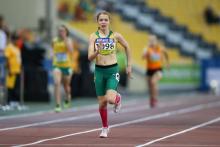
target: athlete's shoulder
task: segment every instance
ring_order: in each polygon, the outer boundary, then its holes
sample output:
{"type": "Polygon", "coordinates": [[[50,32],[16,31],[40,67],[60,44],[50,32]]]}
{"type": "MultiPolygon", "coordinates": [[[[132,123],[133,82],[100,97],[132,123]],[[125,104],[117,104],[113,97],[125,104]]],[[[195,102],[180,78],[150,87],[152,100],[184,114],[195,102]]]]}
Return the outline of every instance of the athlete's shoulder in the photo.
{"type": "Polygon", "coordinates": [[[144,52],[148,52],[149,50],[149,46],[145,46],[143,49],[144,52]]]}
{"type": "Polygon", "coordinates": [[[113,32],[114,37],[118,40],[120,40],[124,38],[122,34],[118,32],[113,32]]]}
{"type": "Polygon", "coordinates": [[[162,45],[159,46],[159,47],[161,51],[166,51],[166,48],[162,45]]]}
{"type": "Polygon", "coordinates": [[[94,32],[90,34],[89,37],[91,38],[92,37],[96,37],[96,32],[94,32]]]}
{"type": "Polygon", "coordinates": [[[53,43],[58,41],[58,37],[54,37],[52,40],[53,43]]]}
{"type": "MultiPolygon", "coordinates": [[[[71,42],[73,41],[71,37],[67,37],[66,41],[69,43],[73,43],[71,42]]],[[[65,41],[64,40],[64,42],[65,42],[65,41]]]]}
{"type": "Polygon", "coordinates": [[[155,49],[150,45],[149,45],[145,48],[147,48],[147,52],[149,53],[153,51],[155,49]]]}
{"type": "Polygon", "coordinates": [[[91,40],[95,40],[97,38],[96,33],[97,32],[94,32],[90,34],[89,37],[90,42],[91,40]]]}
{"type": "Polygon", "coordinates": [[[118,32],[113,32],[112,31],[113,35],[118,36],[123,36],[118,32]]]}

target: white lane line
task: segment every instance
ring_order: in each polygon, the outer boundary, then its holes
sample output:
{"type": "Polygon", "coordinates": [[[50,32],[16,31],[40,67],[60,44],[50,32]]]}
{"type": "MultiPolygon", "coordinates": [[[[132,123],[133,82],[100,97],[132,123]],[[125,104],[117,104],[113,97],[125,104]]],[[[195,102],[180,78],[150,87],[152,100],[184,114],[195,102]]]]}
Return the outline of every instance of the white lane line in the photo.
{"type": "MultiPolygon", "coordinates": [[[[94,113],[83,115],[77,116],[65,118],[62,118],[49,121],[40,122],[28,124],[12,127],[5,128],[1,128],[0,131],[1,132],[5,131],[14,130],[18,129],[31,127],[38,126],[46,125],[51,124],[65,122],[77,120],[90,118],[93,117],[98,117],[99,115],[100,114],[96,112],[94,113]]],[[[124,109],[122,112],[123,113],[133,112],[147,109],[147,107],[145,106],[141,106],[143,107],[135,108],[124,109]]],[[[111,110],[110,113],[112,113],[111,110]]]]}
{"type": "MultiPolygon", "coordinates": [[[[41,115],[46,113],[53,114],[54,114],[54,111],[48,110],[50,111],[42,111],[34,112],[23,114],[18,114],[7,116],[0,116],[0,120],[13,119],[17,118],[21,118],[35,116],[41,115]]],[[[89,110],[97,108],[98,105],[96,104],[92,104],[91,106],[87,106],[75,107],[71,109],[67,110],[62,111],[64,112],[74,112],[84,110],[89,110]]],[[[130,101],[125,104],[128,105],[136,103],[141,101],[139,100],[128,100],[130,101]]],[[[179,95],[181,96],[175,96],[175,98],[182,98],[183,94],[179,95]]],[[[192,96],[197,95],[198,97],[198,94],[191,94],[192,96]]],[[[202,96],[204,96],[203,94],[202,96]]],[[[145,100],[144,101],[145,103],[145,100]]]]}
{"type": "MultiPolygon", "coordinates": [[[[54,111],[52,110],[48,110],[50,111],[41,111],[29,113],[23,114],[17,114],[9,116],[0,116],[0,120],[12,119],[19,118],[29,117],[48,114],[54,114],[54,111]]],[[[89,106],[76,107],[62,111],[65,112],[76,112],[84,110],[82,111],[84,111],[96,109],[98,108],[98,104],[93,104],[89,106]]],[[[128,106],[138,102],[137,100],[128,100],[130,101],[126,103],[126,106],[128,106]]]]}
{"type": "MultiPolygon", "coordinates": [[[[109,147],[107,146],[113,147],[124,146],[125,147],[132,146],[135,144],[42,144],[39,146],[52,146],[52,147],[56,146],[60,147],[60,146],[64,147],[62,146],[69,146],[74,147],[72,146],[86,147],[84,146],[88,147],[92,147],[90,146],[96,147],[100,146],[101,147],[109,147]]],[[[12,146],[16,144],[14,144],[0,144],[0,146],[12,146]]]]}
{"type": "MultiPolygon", "coordinates": [[[[125,122],[116,124],[115,125],[111,125],[110,128],[112,128],[122,126],[138,123],[150,120],[158,119],[168,117],[173,115],[184,114],[191,112],[199,111],[200,110],[209,108],[218,107],[220,104],[220,102],[213,102],[206,104],[202,104],[186,108],[172,111],[159,114],[156,114],[152,116],[145,117],[138,119],[125,122]]],[[[13,146],[14,147],[23,147],[27,146],[34,145],[48,141],[60,139],[72,136],[80,135],[93,132],[100,130],[102,129],[100,128],[95,128],[97,129],[93,129],[85,131],[78,132],[61,136],[52,138],[44,139],[35,142],[24,144],[13,146]]]]}
{"type": "Polygon", "coordinates": [[[33,116],[41,115],[47,113],[52,113],[52,111],[37,111],[39,112],[35,112],[23,114],[17,114],[9,116],[1,116],[0,119],[1,120],[9,119],[20,118],[26,117],[33,116]]]}
{"type": "MultiPolygon", "coordinates": [[[[45,110],[46,111],[41,111],[29,113],[23,114],[17,114],[9,116],[1,116],[0,119],[1,120],[20,118],[30,117],[35,116],[49,114],[47,115],[54,114],[56,113],[52,110],[47,111],[45,110]]],[[[84,106],[80,108],[74,108],[62,111],[63,112],[75,112],[83,110],[91,110],[95,108],[97,108],[98,105],[96,104],[89,106],[84,106]]]]}
{"type": "MultiPolygon", "coordinates": [[[[114,147],[117,146],[134,146],[134,144],[40,144],[40,146],[59,146],[57,147],[64,146],[83,146],[81,147],[88,146],[95,146],[93,147],[100,146],[102,147],[107,146],[105,147],[110,146],[114,147]]],[[[170,144],[162,145],[164,144],[159,144],[155,146],[158,147],[178,147],[176,146],[181,147],[219,147],[220,145],[216,145],[200,144],[170,144]]],[[[12,146],[17,144],[0,144],[0,146],[12,146]]],[[[153,144],[152,147],[154,146],[153,144]]]]}
{"type": "Polygon", "coordinates": [[[91,113],[93,114],[89,114],[80,116],[71,117],[67,118],[63,118],[49,121],[41,122],[34,123],[22,125],[13,127],[4,128],[0,129],[0,132],[12,130],[14,130],[18,129],[31,127],[38,126],[46,125],[56,123],[71,121],[76,120],[82,119],[89,118],[93,117],[98,116],[97,113],[91,113]]]}
{"type": "MultiPolygon", "coordinates": [[[[209,145],[205,144],[207,145],[203,144],[168,144],[164,145],[162,144],[158,144],[160,145],[155,145],[155,147],[220,147],[220,145],[209,145]]],[[[154,147],[154,145],[151,146],[154,147]]]]}
{"type": "MultiPolygon", "coordinates": [[[[39,126],[51,124],[64,122],[76,120],[89,118],[99,116],[99,114],[97,113],[94,113],[85,115],[70,117],[66,118],[62,118],[49,121],[40,122],[28,124],[12,127],[5,128],[1,128],[0,131],[0,132],[12,130],[25,128],[39,126]]],[[[150,107],[146,106],[142,106],[137,108],[135,106],[134,108],[122,109],[122,111],[120,112],[124,113],[133,112],[147,109],[150,107]]],[[[179,105],[183,102],[178,101],[174,103],[173,102],[172,106],[179,105]]],[[[168,105],[164,104],[162,104],[161,103],[160,108],[166,107],[168,105]]],[[[109,112],[112,113],[111,111],[109,112]]],[[[135,102],[134,100],[133,102],[135,102]]],[[[108,109],[110,110],[112,109],[108,109]]]]}
{"type": "Polygon", "coordinates": [[[154,144],[155,143],[169,138],[179,135],[186,133],[190,131],[192,131],[199,128],[204,127],[206,126],[220,121],[220,117],[219,117],[217,118],[216,118],[207,122],[197,125],[181,131],[165,136],[151,141],[144,144],[138,145],[135,147],[142,147],[154,144]]]}

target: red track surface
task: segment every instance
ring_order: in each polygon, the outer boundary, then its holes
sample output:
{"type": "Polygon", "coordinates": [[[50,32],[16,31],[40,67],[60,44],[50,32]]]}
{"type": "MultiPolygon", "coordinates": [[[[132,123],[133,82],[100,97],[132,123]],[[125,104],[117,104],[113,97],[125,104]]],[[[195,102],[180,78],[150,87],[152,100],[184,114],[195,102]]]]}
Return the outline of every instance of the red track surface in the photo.
{"type": "Polygon", "coordinates": [[[100,132],[100,118],[96,107],[67,111],[57,114],[50,112],[38,115],[18,117],[5,119],[0,119],[0,146],[24,146],[28,144],[32,146],[39,146],[48,147],[55,146],[60,147],[64,146],[83,147],[127,147],[140,146],[165,147],[220,147],[220,98],[205,95],[207,96],[192,96],[189,98],[179,97],[167,99],[161,99],[158,107],[154,109],[149,109],[147,102],[147,100],[134,98],[134,101],[125,102],[126,98],[123,99],[123,108],[120,114],[112,114],[112,108],[109,107],[109,122],[111,126],[109,137],[104,139],[98,137],[100,132]]]}

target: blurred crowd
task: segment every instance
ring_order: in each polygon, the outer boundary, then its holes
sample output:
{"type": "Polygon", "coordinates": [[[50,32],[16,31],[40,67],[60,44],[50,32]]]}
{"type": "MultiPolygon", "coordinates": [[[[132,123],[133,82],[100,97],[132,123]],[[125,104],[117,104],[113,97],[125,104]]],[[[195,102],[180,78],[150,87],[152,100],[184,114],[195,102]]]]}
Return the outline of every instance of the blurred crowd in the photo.
{"type": "MultiPolygon", "coordinates": [[[[0,110],[22,110],[24,105],[24,101],[41,101],[50,102],[50,94],[47,85],[53,83],[52,73],[52,67],[51,56],[52,48],[48,40],[44,40],[41,30],[35,30],[27,28],[17,28],[16,30],[12,30],[3,15],[0,15],[0,110]]],[[[94,86],[93,79],[93,71],[91,67],[93,63],[90,63],[87,58],[87,44],[82,43],[72,36],[73,42],[73,62],[72,66],[74,73],[72,77],[71,84],[72,90],[71,88],[72,97],[91,96],[95,96],[94,86]]],[[[112,12],[113,10],[111,1],[93,0],[92,2],[89,0],[80,0],[71,6],[68,2],[64,1],[59,4],[57,9],[59,17],[64,20],[87,21],[89,14],[95,14],[102,10],[106,10],[112,12]]],[[[124,51],[119,49],[117,53],[121,77],[120,84],[119,82],[121,90],[126,90],[127,84],[126,66],[125,59],[126,57],[124,51]]]]}
{"type": "Polygon", "coordinates": [[[34,60],[35,58],[31,57],[27,57],[27,52],[34,49],[41,48],[44,53],[45,49],[44,47],[40,47],[43,43],[43,42],[37,34],[32,30],[28,28],[19,28],[15,30],[10,29],[10,24],[8,24],[5,20],[4,16],[0,15],[0,52],[1,64],[0,62],[1,70],[0,80],[1,90],[1,96],[0,100],[1,100],[0,104],[2,104],[5,106],[1,108],[6,110],[18,108],[18,109],[22,109],[21,104],[20,106],[21,100],[21,82],[22,80],[23,83],[23,78],[21,81],[21,76],[24,67],[30,66],[37,67],[32,64],[32,63],[39,64],[43,59],[44,54],[40,52],[40,56],[38,56],[37,60],[34,60]],[[30,59],[33,58],[32,62],[30,63],[28,59],[30,59]]]}
{"type": "Polygon", "coordinates": [[[86,21],[88,18],[89,14],[97,14],[99,11],[104,10],[109,11],[107,12],[112,12],[113,10],[113,2],[108,0],[105,1],[101,0],[77,0],[75,4],[74,2],[71,6],[69,1],[61,1],[58,6],[58,13],[59,17],[65,20],[83,21],[86,21]]]}
{"type": "Polygon", "coordinates": [[[216,24],[220,24],[220,14],[217,13],[211,5],[208,5],[206,9],[204,11],[204,18],[207,24],[210,25],[216,24]]]}

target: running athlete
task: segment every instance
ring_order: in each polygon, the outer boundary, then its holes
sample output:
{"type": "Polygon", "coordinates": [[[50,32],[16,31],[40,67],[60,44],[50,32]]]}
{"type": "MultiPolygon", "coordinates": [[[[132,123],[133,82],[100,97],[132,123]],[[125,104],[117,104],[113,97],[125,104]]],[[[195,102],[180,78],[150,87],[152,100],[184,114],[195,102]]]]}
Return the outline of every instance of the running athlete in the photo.
{"type": "Polygon", "coordinates": [[[117,86],[119,82],[120,77],[119,72],[116,55],[117,43],[120,43],[126,51],[127,61],[127,73],[130,78],[132,73],[131,65],[130,48],[127,42],[121,34],[114,32],[109,29],[110,21],[110,15],[107,11],[103,11],[98,13],[96,19],[99,27],[97,31],[91,34],[89,39],[88,58],[91,61],[95,59],[95,72],[94,79],[95,83],[96,93],[98,97],[99,107],[99,111],[101,118],[103,127],[100,136],[102,138],[108,137],[109,128],[108,127],[107,104],[113,104],[115,113],[119,112],[121,105],[121,97],[119,93],[117,93],[117,86]]]}
{"type": "Polygon", "coordinates": [[[150,36],[149,37],[149,43],[148,47],[144,50],[144,52],[142,56],[143,59],[146,59],[147,63],[147,69],[146,73],[148,86],[149,90],[150,97],[149,99],[150,107],[152,108],[156,106],[157,102],[158,92],[158,88],[157,84],[158,82],[162,77],[162,72],[163,66],[162,66],[164,58],[166,60],[166,64],[168,68],[169,66],[169,60],[168,55],[165,49],[160,46],[156,37],[157,36],[152,35],[150,36]]]}
{"type": "Polygon", "coordinates": [[[69,31],[67,27],[63,25],[61,25],[58,29],[58,37],[54,38],[53,43],[52,41],[53,53],[53,66],[54,86],[54,93],[56,101],[55,113],[56,112],[60,112],[62,111],[61,100],[61,93],[60,89],[62,83],[63,84],[66,95],[64,104],[64,108],[70,108],[71,106],[71,89],[70,85],[72,72],[72,52],[73,50],[72,41],[69,36],[69,31]]]}

